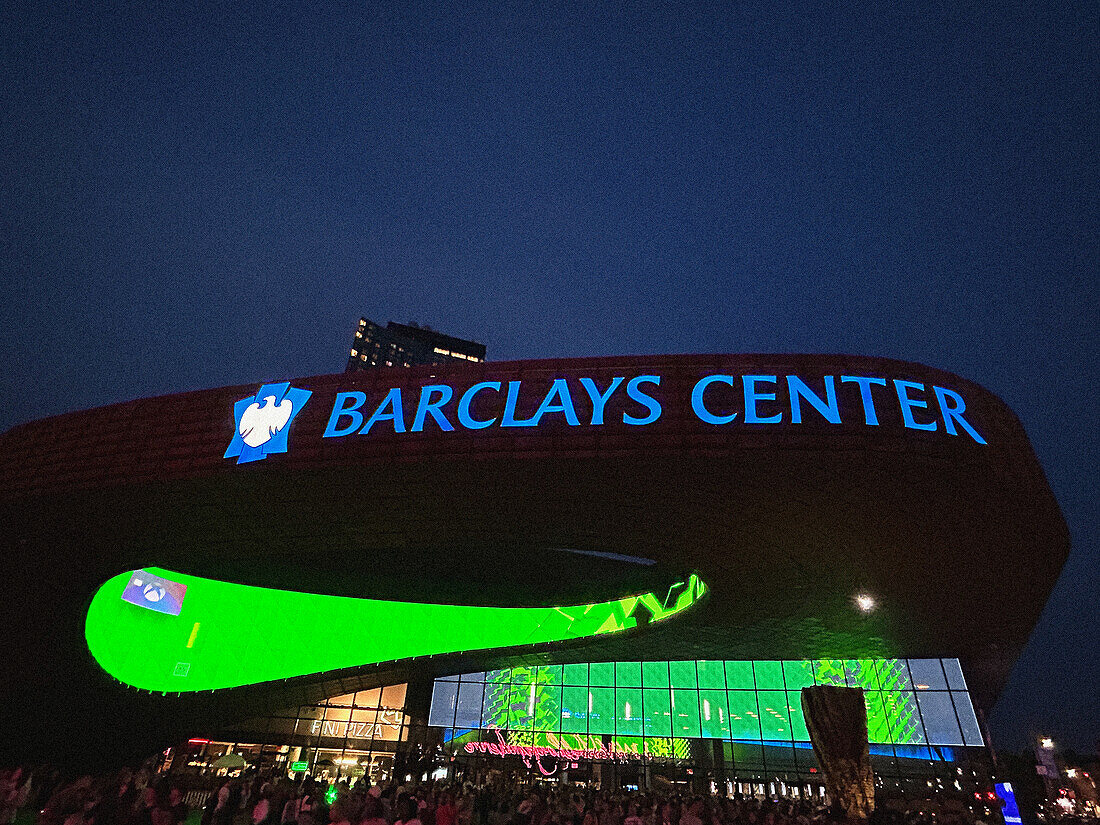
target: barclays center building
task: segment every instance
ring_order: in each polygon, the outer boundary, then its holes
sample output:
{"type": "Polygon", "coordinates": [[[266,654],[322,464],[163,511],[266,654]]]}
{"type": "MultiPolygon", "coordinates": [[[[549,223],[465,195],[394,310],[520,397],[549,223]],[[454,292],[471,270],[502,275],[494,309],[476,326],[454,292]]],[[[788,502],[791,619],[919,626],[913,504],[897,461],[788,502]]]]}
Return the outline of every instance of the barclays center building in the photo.
{"type": "Polygon", "coordinates": [[[798,696],[804,686],[831,684],[864,688],[873,768],[883,790],[968,792],[988,768],[984,720],[1029,636],[1070,548],[1065,523],[1018,419],[996,396],[959,376],[911,363],[866,357],[709,355],[464,363],[293,379],[144,399],[28,423],[0,435],[0,503],[11,570],[0,605],[5,626],[22,641],[3,662],[6,757],[117,760],[157,752],[170,770],[200,774],[238,769],[376,782],[433,776],[483,779],[498,774],[638,787],[667,782],[768,795],[818,794],[822,785],[798,696]]]}

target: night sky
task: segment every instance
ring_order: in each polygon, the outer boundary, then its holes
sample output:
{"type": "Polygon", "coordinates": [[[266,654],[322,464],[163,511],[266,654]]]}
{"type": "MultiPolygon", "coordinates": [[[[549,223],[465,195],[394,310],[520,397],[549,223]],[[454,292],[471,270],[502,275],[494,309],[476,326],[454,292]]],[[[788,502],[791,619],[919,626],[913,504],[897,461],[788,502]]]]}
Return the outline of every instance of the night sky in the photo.
{"type": "Polygon", "coordinates": [[[1003,398],[1025,425],[1071,527],[1075,550],[991,720],[999,746],[1017,747],[1039,729],[1077,748],[1094,749],[1100,734],[1100,549],[1097,492],[1098,232],[1099,8],[1094,2],[890,5],[848,13],[822,10],[818,4],[614,5],[600,9],[375,3],[194,9],[191,4],[101,4],[77,12],[60,3],[4,4],[0,19],[0,429],[31,419],[143,396],[341,371],[357,319],[416,321],[487,344],[490,359],[660,353],[751,352],[860,353],[922,362],[975,380],[1003,398]]]}

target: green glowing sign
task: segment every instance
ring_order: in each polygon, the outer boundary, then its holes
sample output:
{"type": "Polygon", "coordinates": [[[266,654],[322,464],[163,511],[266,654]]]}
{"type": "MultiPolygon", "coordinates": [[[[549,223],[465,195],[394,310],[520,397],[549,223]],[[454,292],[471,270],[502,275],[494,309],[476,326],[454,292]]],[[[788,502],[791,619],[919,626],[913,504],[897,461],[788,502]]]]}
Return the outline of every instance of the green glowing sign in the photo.
{"type": "Polygon", "coordinates": [[[306,771],[308,768],[308,762],[304,761],[298,761],[290,763],[290,771],[295,773],[300,772],[306,771]]]}
{"type": "Polygon", "coordinates": [[[224,582],[148,567],[144,572],[187,587],[178,615],[170,615],[122,599],[132,575],[125,571],[104,583],[91,600],[84,632],[91,654],[110,675],[129,685],[150,691],[185,692],[221,689],[422,656],[539,644],[619,632],[676,615],[700,600],[708,588],[695,574],[671,587],[666,597],[650,592],[593,604],[555,607],[519,608],[444,605],[364,599],[286,591],[224,582]]]}

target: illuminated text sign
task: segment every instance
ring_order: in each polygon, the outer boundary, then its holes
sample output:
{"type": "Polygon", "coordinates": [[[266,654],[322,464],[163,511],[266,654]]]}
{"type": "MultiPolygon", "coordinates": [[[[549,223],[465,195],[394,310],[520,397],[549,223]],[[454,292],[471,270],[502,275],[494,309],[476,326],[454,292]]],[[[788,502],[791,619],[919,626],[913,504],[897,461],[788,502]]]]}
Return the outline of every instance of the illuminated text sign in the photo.
{"type": "Polygon", "coordinates": [[[596,748],[572,748],[563,743],[552,744],[547,746],[519,744],[506,741],[499,730],[494,730],[497,742],[467,742],[464,747],[465,753],[478,753],[495,755],[500,757],[519,756],[527,767],[537,766],[541,773],[548,776],[553,774],[557,768],[556,764],[549,768],[543,765],[542,759],[548,757],[553,760],[562,761],[577,761],[582,759],[627,761],[643,759],[643,755],[636,747],[628,749],[619,747],[614,741],[596,748]]]}
{"type": "Polygon", "coordinates": [[[400,711],[380,710],[374,722],[356,721],[313,720],[310,727],[310,734],[328,737],[393,740],[398,740],[403,715],[400,711]]]}
{"type": "MultiPolygon", "coordinates": [[[[535,428],[554,420],[570,427],[595,427],[615,420],[631,426],[650,426],[660,419],[669,400],[661,396],[661,375],[649,374],[598,380],[590,377],[554,378],[547,383],[530,380],[483,381],[458,390],[449,384],[433,384],[414,389],[391,388],[382,398],[370,400],[363,391],[337,392],[322,438],[337,438],[383,431],[396,433],[419,432],[431,427],[445,432],[494,428],[535,428]]],[[[798,425],[808,421],[875,427],[888,418],[908,429],[959,436],[982,445],[988,443],[966,415],[967,405],[961,393],[945,387],[904,379],[857,375],[826,375],[816,378],[771,374],[715,374],[700,377],[683,397],[670,400],[684,406],[697,420],[716,427],[798,425]]]]}

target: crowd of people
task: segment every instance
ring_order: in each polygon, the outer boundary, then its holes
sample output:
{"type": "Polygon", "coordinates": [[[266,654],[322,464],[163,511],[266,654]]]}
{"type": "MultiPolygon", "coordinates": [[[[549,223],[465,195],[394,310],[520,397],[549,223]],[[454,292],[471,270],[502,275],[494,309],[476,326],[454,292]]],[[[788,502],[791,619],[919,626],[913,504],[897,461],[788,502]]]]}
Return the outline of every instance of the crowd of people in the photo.
{"type": "MultiPolygon", "coordinates": [[[[500,779],[485,785],[433,782],[404,786],[316,782],[312,779],[246,777],[221,780],[192,812],[186,803],[184,787],[165,776],[126,770],[108,777],[85,776],[65,784],[52,774],[36,780],[20,770],[0,774],[0,825],[9,825],[21,807],[34,812],[36,825],[177,825],[198,822],[202,825],[536,825],[835,825],[846,819],[840,810],[804,800],[766,800],[750,797],[701,794],[671,787],[663,791],[600,790],[565,784],[527,784],[500,779]]],[[[871,825],[980,825],[983,821],[964,809],[936,812],[882,805],[872,818],[871,825]]],[[[986,825],[999,825],[999,820],[989,816],[986,825]]]]}
{"type": "Polygon", "coordinates": [[[57,770],[28,771],[17,769],[0,772],[0,825],[12,825],[23,812],[22,822],[33,822],[41,825],[178,825],[187,819],[189,811],[183,800],[183,788],[163,777],[155,778],[147,772],[124,769],[117,773],[99,777],[85,775],[67,782],[57,770]]]}

